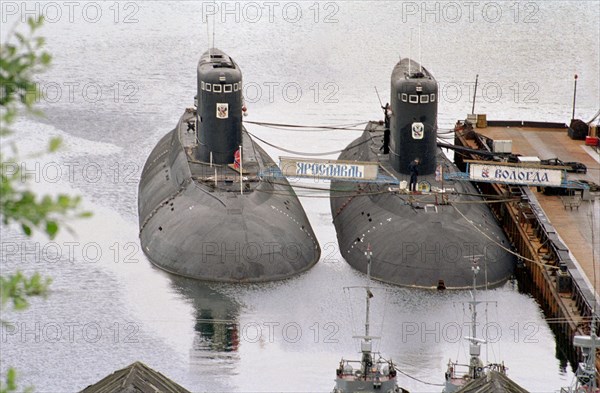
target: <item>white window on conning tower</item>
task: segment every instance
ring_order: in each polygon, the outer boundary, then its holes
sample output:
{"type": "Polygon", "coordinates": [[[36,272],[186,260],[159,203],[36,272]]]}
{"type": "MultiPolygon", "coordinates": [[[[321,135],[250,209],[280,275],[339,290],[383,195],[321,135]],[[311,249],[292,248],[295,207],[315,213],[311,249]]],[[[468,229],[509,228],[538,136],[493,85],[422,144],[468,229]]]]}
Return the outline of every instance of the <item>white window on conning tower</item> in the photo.
{"type": "Polygon", "coordinates": [[[203,81],[201,81],[201,90],[205,90],[205,82],[203,81]]]}
{"type": "Polygon", "coordinates": [[[210,83],[206,83],[206,91],[210,92],[211,90],[212,92],[212,85],[210,83]]]}
{"type": "Polygon", "coordinates": [[[415,104],[419,102],[419,99],[417,95],[410,95],[409,98],[409,102],[415,104]]]}
{"type": "Polygon", "coordinates": [[[406,102],[408,101],[408,97],[406,93],[402,93],[401,96],[401,100],[402,102],[406,102]]]}
{"type": "Polygon", "coordinates": [[[239,90],[239,86],[238,83],[234,83],[233,86],[234,92],[237,92],[239,90]]]}
{"type": "Polygon", "coordinates": [[[224,85],[224,92],[227,93],[231,93],[232,91],[232,86],[231,84],[228,84],[224,85]]]}
{"type": "Polygon", "coordinates": [[[431,93],[430,96],[430,100],[431,102],[435,102],[435,97],[436,99],[435,95],[436,97],[435,93],[431,93]]]}
{"type": "Polygon", "coordinates": [[[421,95],[420,98],[420,103],[429,103],[429,97],[426,93],[425,95],[421,95]]]}
{"type": "Polygon", "coordinates": [[[222,91],[222,86],[219,84],[214,84],[213,87],[213,92],[217,93],[221,93],[222,91]]]}

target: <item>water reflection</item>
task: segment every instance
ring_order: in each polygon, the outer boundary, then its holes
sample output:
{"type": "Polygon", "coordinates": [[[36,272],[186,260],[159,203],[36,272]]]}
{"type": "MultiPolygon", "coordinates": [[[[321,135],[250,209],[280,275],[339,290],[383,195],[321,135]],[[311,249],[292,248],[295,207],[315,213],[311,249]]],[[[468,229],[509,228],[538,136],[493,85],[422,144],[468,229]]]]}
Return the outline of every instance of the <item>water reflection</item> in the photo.
{"type": "Polygon", "coordinates": [[[231,320],[222,320],[214,317],[213,310],[209,309],[200,309],[197,317],[195,327],[197,341],[194,347],[200,349],[206,349],[218,352],[222,351],[225,352],[237,351],[239,343],[238,330],[238,325],[237,321],[231,320]]]}
{"type": "Polygon", "coordinates": [[[216,379],[236,373],[237,364],[239,360],[239,326],[240,304],[230,297],[213,289],[217,284],[204,282],[177,276],[169,275],[174,290],[194,305],[195,315],[193,342],[189,352],[190,370],[192,374],[211,376],[216,379]]]}

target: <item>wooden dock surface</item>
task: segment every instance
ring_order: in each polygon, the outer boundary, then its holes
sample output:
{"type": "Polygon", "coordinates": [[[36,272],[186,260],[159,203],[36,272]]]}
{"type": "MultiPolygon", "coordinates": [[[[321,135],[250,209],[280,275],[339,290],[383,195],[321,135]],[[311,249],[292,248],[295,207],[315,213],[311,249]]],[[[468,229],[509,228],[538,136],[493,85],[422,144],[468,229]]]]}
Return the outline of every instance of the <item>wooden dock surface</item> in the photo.
{"type": "MultiPolygon", "coordinates": [[[[512,153],[527,156],[536,156],[542,159],[546,159],[558,157],[563,161],[576,161],[584,164],[588,167],[587,174],[567,173],[567,180],[587,180],[600,184],[600,164],[590,153],[594,154],[592,149],[585,146],[584,141],[569,139],[566,129],[532,128],[528,127],[495,127],[475,128],[477,132],[495,140],[512,140],[512,153]]],[[[571,208],[564,206],[561,197],[545,195],[532,186],[534,193],[545,213],[583,270],[589,280],[596,288],[600,288],[600,273],[599,264],[600,252],[596,252],[596,271],[597,278],[594,284],[593,250],[592,239],[591,202],[583,200],[580,206],[571,208]]],[[[596,244],[598,244],[599,233],[596,232],[596,244]]],[[[595,223],[597,231],[599,223],[595,223]]],[[[600,208],[596,202],[596,209],[600,208]]],[[[599,156],[595,157],[600,160],[599,156]]]]}

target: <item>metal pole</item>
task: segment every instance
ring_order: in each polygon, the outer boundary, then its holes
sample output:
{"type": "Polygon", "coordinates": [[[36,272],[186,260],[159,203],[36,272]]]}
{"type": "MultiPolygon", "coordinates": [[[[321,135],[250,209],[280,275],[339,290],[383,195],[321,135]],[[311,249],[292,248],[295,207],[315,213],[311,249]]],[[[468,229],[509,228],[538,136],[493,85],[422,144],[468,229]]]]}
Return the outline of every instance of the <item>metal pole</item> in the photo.
{"type": "Polygon", "coordinates": [[[573,101],[572,116],[572,120],[576,119],[575,118],[576,97],[577,82],[578,76],[579,75],[575,74],[574,79],[574,86],[573,101]]]}
{"type": "Polygon", "coordinates": [[[210,167],[213,167],[213,154],[211,150],[210,155],[210,167]]]}
{"type": "Polygon", "coordinates": [[[475,114],[475,108],[476,96],[478,81],[478,75],[477,73],[476,78],[474,92],[473,98],[472,113],[473,114],[475,114]]]}
{"type": "Polygon", "coordinates": [[[240,194],[243,195],[243,164],[242,147],[240,144],[239,148],[240,156],[240,194]]]}
{"type": "Polygon", "coordinates": [[[367,249],[367,278],[368,282],[367,283],[366,306],[365,334],[367,338],[365,339],[369,340],[369,323],[370,303],[370,299],[371,295],[370,288],[369,284],[370,284],[371,259],[372,253],[370,243],[369,242],[367,249]]]}
{"type": "Polygon", "coordinates": [[[479,267],[474,263],[472,268],[473,274],[473,304],[472,325],[472,337],[476,339],[476,328],[477,310],[476,312],[477,307],[476,292],[477,291],[476,286],[476,278],[477,274],[479,271],[479,267]]]}
{"type": "Polygon", "coordinates": [[[422,72],[422,55],[421,38],[421,25],[419,22],[419,63],[420,67],[419,72],[423,73],[422,72]]]}
{"type": "Polygon", "coordinates": [[[409,78],[411,73],[412,53],[412,45],[413,29],[411,28],[410,40],[409,47],[409,78]]]}
{"type": "Polygon", "coordinates": [[[597,342],[598,338],[596,331],[596,324],[597,322],[596,317],[596,313],[594,312],[592,319],[591,331],[590,335],[594,344],[590,350],[589,360],[590,364],[589,370],[593,371],[592,372],[591,385],[591,391],[593,392],[597,391],[597,379],[596,372],[597,374],[596,366],[595,361],[596,363],[596,354],[598,346],[597,342]]]}
{"type": "Polygon", "coordinates": [[[445,190],[444,189],[444,177],[443,168],[443,164],[440,164],[440,173],[441,179],[442,197],[442,201],[444,205],[445,190]]]}
{"type": "MultiPolygon", "coordinates": [[[[598,205],[600,199],[596,198],[592,201],[591,208],[591,217],[592,228],[591,232],[592,242],[592,261],[594,264],[596,259],[595,244],[597,235],[596,230],[596,226],[598,223],[598,216],[599,212],[598,205]]],[[[594,305],[592,309],[592,320],[590,328],[590,335],[595,344],[598,338],[597,331],[597,310],[596,293],[594,293],[594,305]]],[[[592,376],[592,391],[595,391],[597,386],[597,374],[598,370],[596,370],[596,352],[597,346],[595,345],[590,354],[591,364],[591,368],[594,372],[592,376]]],[[[594,287],[596,290],[596,272],[594,269],[594,287]]]]}
{"type": "Polygon", "coordinates": [[[375,90],[379,100],[381,107],[383,107],[383,104],[380,97],[376,86],[375,85],[375,90]]]}

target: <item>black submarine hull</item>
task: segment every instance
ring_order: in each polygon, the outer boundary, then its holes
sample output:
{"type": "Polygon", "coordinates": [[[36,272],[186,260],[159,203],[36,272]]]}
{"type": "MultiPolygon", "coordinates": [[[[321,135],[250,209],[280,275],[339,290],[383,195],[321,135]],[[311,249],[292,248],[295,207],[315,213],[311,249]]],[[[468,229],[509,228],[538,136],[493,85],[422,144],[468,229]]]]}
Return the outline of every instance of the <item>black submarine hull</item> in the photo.
{"type": "Polygon", "coordinates": [[[350,144],[339,156],[339,160],[378,162],[381,171],[388,178],[376,182],[337,180],[331,181],[331,209],[341,254],[351,266],[362,272],[366,272],[365,252],[369,243],[372,250],[371,275],[375,279],[397,285],[422,288],[467,289],[472,287],[472,268],[474,260],[481,266],[485,280],[480,281],[479,286],[492,286],[502,284],[513,274],[516,258],[508,251],[511,246],[500,226],[473,184],[467,181],[445,180],[446,175],[460,171],[437,146],[437,82],[427,70],[412,60],[402,59],[393,70],[391,88],[391,106],[385,108],[386,122],[370,122],[361,136],[350,144]],[[390,137],[389,154],[384,154],[381,149],[386,123],[390,124],[390,137]],[[417,190],[410,191],[411,169],[418,158],[417,190]]]}
{"type": "MultiPolygon", "coordinates": [[[[489,286],[502,285],[513,273],[515,258],[501,247],[510,248],[510,243],[473,185],[469,182],[444,180],[444,188],[454,188],[455,196],[448,195],[449,203],[444,204],[440,195],[436,204],[435,195],[418,194],[414,195],[401,192],[389,192],[390,188],[398,185],[341,181],[331,181],[331,208],[341,256],[354,268],[366,274],[365,251],[369,243],[372,249],[371,274],[372,278],[395,285],[422,288],[437,288],[441,284],[448,289],[467,289],[472,287],[472,273],[473,257],[478,261],[489,286]]],[[[371,122],[360,137],[350,144],[351,148],[344,150],[339,160],[378,161],[401,181],[409,182],[409,176],[394,172],[384,158],[378,155],[384,128],[377,122],[371,122]]],[[[438,148],[438,161],[444,166],[446,173],[459,171],[438,148]]],[[[419,182],[426,181],[434,186],[442,183],[435,180],[435,175],[419,176],[419,182]]],[[[486,285],[480,279],[479,286],[486,285]]]]}
{"type": "MultiPolygon", "coordinates": [[[[284,178],[261,178],[243,196],[238,189],[220,192],[195,180],[180,135],[186,122],[183,117],[178,127],[164,136],[150,154],[144,167],[139,187],[139,212],[140,238],[142,249],[152,263],[169,272],[183,276],[203,280],[229,282],[257,282],[284,279],[309,269],[319,260],[320,248],[304,211],[294,191],[284,178]]],[[[248,150],[254,150],[261,165],[270,166],[276,164],[258,145],[253,142],[244,130],[243,137],[248,150]]]]}
{"type": "Polygon", "coordinates": [[[283,176],[275,176],[280,172],[268,154],[250,138],[242,123],[246,108],[244,104],[241,69],[232,58],[217,48],[210,48],[200,58],[197,69],[197,93],[194,107],[186,109],[175,128],[161,139],[149,156],[142,172],[138,195],[139,233],[142,249],[153,264],[169,272],[195,279],[226,282],[260,282],[287,278],[311,268],[320,258],[320,248],[307,217],[293,189],[283,176]]]}

